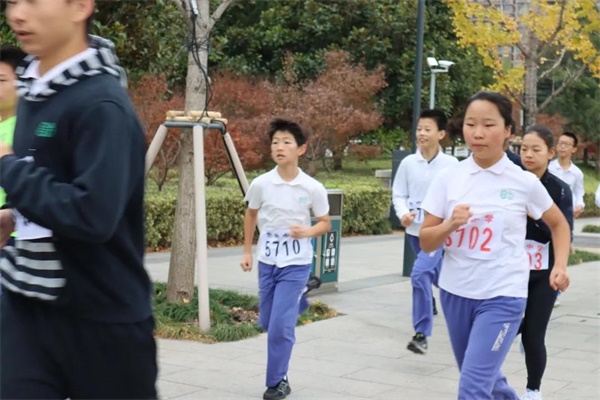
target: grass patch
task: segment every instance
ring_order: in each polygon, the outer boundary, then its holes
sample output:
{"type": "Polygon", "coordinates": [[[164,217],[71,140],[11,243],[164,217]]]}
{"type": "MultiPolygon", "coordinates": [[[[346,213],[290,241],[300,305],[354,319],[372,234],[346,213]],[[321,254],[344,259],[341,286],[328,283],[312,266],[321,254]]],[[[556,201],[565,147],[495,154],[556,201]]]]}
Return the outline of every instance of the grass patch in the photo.
{"type": "Polygon", "coordinates": [[[584,174],[584,189],[585,193],[595,193],[597,189],[599,182],[599,176],[596,174],[594,166],[590,164],[586,165],[580,162],[575,164],[581,169],[584,174]]]}
{"type": "MultiPolygon", "coordinates": [[[[186,304],[169,304],[166,300],[166,283],[154,283],[153,301],[156,324],[155,335],[160,338],[201,341],[207,343],[224,342],[241,340],[258,335],[263,331],[257,326],[258,314],[258,297],[228,290],[210,289],[210,309],[211,329],[203,333],[198,327],[198,303],[197,288],[195,292],[194,299],[186,304]]],[[[317,301],[310,305],[307,311],[298,317],[298,325],[303,325],[313,322],[337,316],[337,312],[332,308],[321,302],[317,301]]]]}
{"type": "Polygon", "coordinates": [[[585,225],[582,230],[582,232],[587,233],[600,233],[600,225],[585,225]]]}
{"type": "Polygon", "coordinates": [[[575,252],[569,255],[568,264],[569,266],[583,263],[587,262],[596,261],[600,260],[600,254],[581,250],[575,250],[575,252]]]}

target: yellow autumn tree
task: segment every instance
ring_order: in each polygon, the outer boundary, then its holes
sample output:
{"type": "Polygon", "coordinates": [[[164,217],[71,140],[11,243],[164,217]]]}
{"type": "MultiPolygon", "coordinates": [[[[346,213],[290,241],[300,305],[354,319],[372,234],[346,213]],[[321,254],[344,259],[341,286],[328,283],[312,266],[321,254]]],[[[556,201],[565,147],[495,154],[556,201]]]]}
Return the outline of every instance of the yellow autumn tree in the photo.
{"type": "Polygon", "coordinates": [[[487,89],[504,92],[520,104],[526,115],[526,125],[535,124],[537,113],[542,111],[567,87],[588,69],[595,77],[600,78],[600,52],[598,46],[600,42],[600,11],[596,0],[531,0],[524,2],[509,2],[501,0],[445,0],[452,10],[455,31],[460,44],[465,47],[474,46],[482,57],[485,65],[494,71],[495,85],[487,89]],[[561,74],[561,83],[553,87],[550,93],[538,107],[537,90],[539,81],[553,74],[561,74]],[[567,63],[567,59],[576,61],[567,63]]]}

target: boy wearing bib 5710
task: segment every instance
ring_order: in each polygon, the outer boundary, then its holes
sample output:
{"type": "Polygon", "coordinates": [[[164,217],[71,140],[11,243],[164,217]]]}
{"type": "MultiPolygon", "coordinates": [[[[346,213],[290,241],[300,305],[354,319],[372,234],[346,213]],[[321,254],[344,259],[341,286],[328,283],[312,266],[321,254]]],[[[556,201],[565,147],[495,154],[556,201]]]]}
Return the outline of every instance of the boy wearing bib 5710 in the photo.
{"type": "Polygon", "coordinates": [[[445,315],[452,347],[460,372],[458,400],[519,399],[516,391],[509,386],[500,368],[516,335],[524,312],[528,294],[529,264],[525,244],[527,214],[536,219],[542,219],[551,232],[555,255],[554,266],[549,277],[549,284],[555,289],[565,290],[570,284],[566,269],[570,243],[570,230],[566,219],[535,175],[524,171],[510,161],[504,152],[504,143],[510,135],[512,120],[512,105],[506,97],[494,92],[480,92],[470,98],[467,104],[463,128],[464,139],[473,153],[470,157],[440,173],[432,182],[422,206],[426,213],[420,233],[420,243],[423,251],[433,251],[443,244],[445,249],[439,282],[441,302],[445,315]]]}
{"type": "Polygon", "coordinates": [[[298,160],[306,151],[306,135],[297,123],[280,119],[272,120],[268,134],[271,140],[271,155],[277,167],[253,180],[245,197],[248,206],[244,221],[244,253],[241,266],[244,271],[250,271],[253,263],[252,240],[257,224],[261,235],[256,248],[259,272],[259,326],[268,332],[268,356],[264,399],[285,399],[291,392],[287,376],[292,349],[295,341],[295,329],[298,313],[304,311],[301,302],[309,276],[313,257],[312,238],[321,236],[331,229],[327,193],[323,185],[303,172],[298,166],[298,160]],[[318,221],[311,227],[311,211],[318,221]]]}
{"type": "Polygon", "coordinates": [[[406,228],[406,238],[409,242],[416,256],[411,275],[411,282],[413,289],[413,325],[415,334],[407,346],[408,349],[418,354],[427,354],[427,337],[432,335],[433,315],[437,312],[432,292],[432,284],[437,285],[443,251],[442,247],[432,252],[422,252],[419,243],[419,232],[423,218],[424,212],[421,208],[421,203],[433,178],[441,171],[450,166],[459,163],[457,159],[442,152],[438,142],[446,135],[447,118],[441,110],[423,110],[420,116],[417,131],[417,152],[406,157],[401,163],[394,179],[392,191],[392,199],[396,213],[401,220],[401,224],[406,228]]]}

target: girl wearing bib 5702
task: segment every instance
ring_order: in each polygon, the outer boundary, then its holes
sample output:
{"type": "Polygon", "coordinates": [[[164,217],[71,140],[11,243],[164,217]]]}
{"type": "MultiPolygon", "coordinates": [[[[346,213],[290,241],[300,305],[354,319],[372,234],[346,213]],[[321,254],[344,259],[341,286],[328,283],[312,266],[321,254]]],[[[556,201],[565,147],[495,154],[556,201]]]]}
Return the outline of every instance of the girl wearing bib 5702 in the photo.
{"type": "Polygon", "coordinates": [[[277,167],[253,180],[246,194],[247,208],[244,221],[244,253],[241,266],[244,271],[250,271],[253,263],[252,240],[258,222],[260,236],[256,250],[259,272],[259,326],[268,332],[268,355],[266,379],[267,389],[262,398],[266,400],[281,400],[291,393],[287,375],[292,350],[295,340],[295,328],[298,315],[307,304],[303,299],[306,285],[308,281],[313,257],[311,238],[321,236],[331,228],[327,193],[323,185],[298,168],[298,159],[306,150],[306,135],[296,123],[279,119],[272,122],[269,131],[272,158],[277,163],[277,167]],[[311,211],[318,221],[311,227],[311,211]]]}
{"type": "Polygon", "coordinates": [[[568,288],[569,280],[565,273],[570,244],[570,232],[568,223],[543,186],[533,174],[524,171],[511,162],[504,152],[504,143],[510,136],[512,121],[512,105],[506,97],[494,92],[479,92],[470,98],[467,104],[463,127],[464,138],[472,153],[470,157],[438,174],[431,185],[421,207],[427,212],[420,234],[421,246],[424,251],[432,251],[444,243],[445,250],[439,283],[441,301],[454,353],[461,373],[458,396],[459,400],[518,399],[517,393],[508,384],[500,369],[518,329],[525,308],[529,276],[528,259],[524,244],[527,214],[544,221],[552,232],[556,261],[550,279],[552,284],[562,290],[568,288]]]}
{"type": "MultiPolygon", "coordinates": [[[[521,326],[521,336],[527,369],[527,391],[521,400],[542,400],[540,389],[542,377],[545,370],[547,358],[545,344],[545,334],[557,294],[556,290],[550,286],[549,279],[554,262],[551,232],[543,222],[527,218],[526,245],[530,271],[528,298],[524,317],[521,326]]],[[[569,185],[548,171],[548,161],[554,157],[554,135],[551,130],[543,126],[533,126],[528,128],[523,140],[521,148],[521,158],[526,169],[535,174],[546,189],[554,202],[560,209],[572,228],[573,222],[573,198],[569,185]]]]}

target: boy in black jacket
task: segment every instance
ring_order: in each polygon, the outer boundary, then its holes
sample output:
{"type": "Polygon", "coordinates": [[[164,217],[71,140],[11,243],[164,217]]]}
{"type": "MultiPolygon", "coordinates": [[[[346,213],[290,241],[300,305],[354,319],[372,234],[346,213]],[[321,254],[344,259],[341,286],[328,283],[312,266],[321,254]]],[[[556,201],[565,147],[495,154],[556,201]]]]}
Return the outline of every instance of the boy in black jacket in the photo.
{"type": "Polygon", "coordinates": [[[156,398],[155,385],[157,370],[151,301],[151,283],[143,265],[144,241],[143,197],[144,193],[144,133],[124,88],[126,74],[117,63],[113,43],[86,33],[95,5],[93,0],[13,0],[7,4],[7,19],[25,51],[31,54],[17,70],[20,99],[18,106],[13,148],[0,144],[0,185],[5,189],[11,210],[0,210],[0,244],[15,228],[19,233],[15,246],[4,246],[1,253],[0,270],[5,291],[2,299],[0,317],[0,398],[95,398],[145,399],[156,398]]]}

